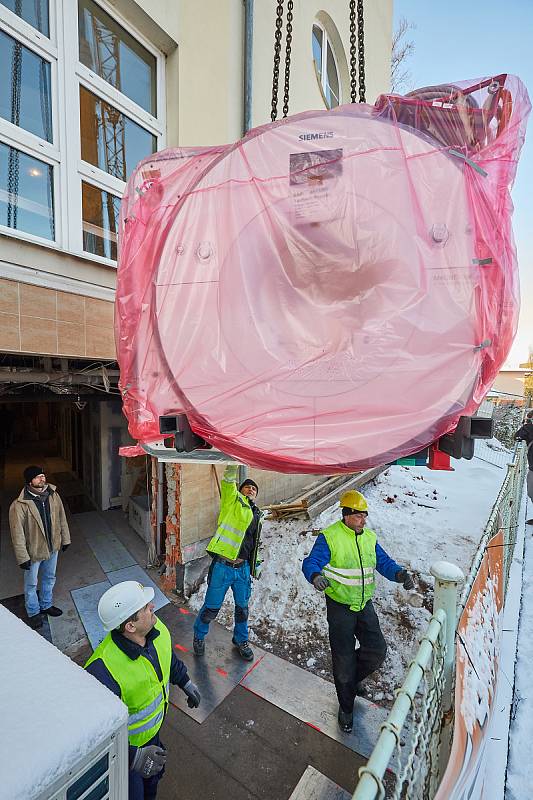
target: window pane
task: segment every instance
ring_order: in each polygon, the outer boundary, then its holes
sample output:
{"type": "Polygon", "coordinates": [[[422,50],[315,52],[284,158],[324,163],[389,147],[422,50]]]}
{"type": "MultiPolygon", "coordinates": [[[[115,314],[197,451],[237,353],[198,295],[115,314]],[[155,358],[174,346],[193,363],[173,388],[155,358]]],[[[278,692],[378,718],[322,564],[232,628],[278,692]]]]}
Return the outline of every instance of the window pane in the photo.
{"type": "Polygon", "coordinates": [[[322,30],[317,26],[313,26],[312,33],[312,43],[313,57],[318,75],[321,76],[322,68],[322,56],[323,34],[322,30]]]}
{"type": "Polygon", "coordinates": [[[337,69],[333,54],[329,42],[327,43],[327,76],[326,97],[329,108],[335,107],[339,105],[339,82],[337,69]]]}
{"type": "Polygon", "coordinates": [[[117,231],[121,199],[104,190],[83,182],[82,187],[83,242],[83,249],[88,252],[114,260],[117,260],[117,231]]]}
{"type": "MultiPolygon", "coordinates": [[[[75,781],[67,790],[67,800],[77,800],[90,786],[94,784],[97,779],[105,773],[108,768],[108,755],[107,753],[94,764],[75,781]]],[[[92,791],[89,796],[91,798],[102,798],[106,792],[95,795],[92,791]]],[[[106,781],[100,783],[98,788],[103,786],[104,782],[107,789],[107,778],[106,781]]]]}
{"type": "Polygon", "coordinates": [[[141,159],[153,153],[157,147],[157,138],[114,107],[80,85],[80,107],[81,153],[82,159],[92,164],[124,181],[141,159]]]}
{"type": "Polygon", "coordinates": [[[2,31],[0,31],[0,97],[0,116],[18,126],[50,142],[52,141],[51,92],[50,79],[50,63],[43,59],[2,31]]]}
{"type": "Polygon", "coordinates": [[[52,241],[55,237],[54,222],[53,168],[45,163],[5,144],[0,143],[0,224],[10,228],[26,232],[52,241]]]}
{"type": "Polygon", "coordinates": [[[11,11],[49,38],[49,5],[48,0],[0,0],[0,4],[6,7],[11,11]]]}
{"type": "Polygon", "coordinates": [[[155,116],[157,112],[156,103],[156,58],[143,47],[118,23],[91,0],[79,0],[78,12],[79,54],[80,61],[86,66],[143,108],[155,116]]]}

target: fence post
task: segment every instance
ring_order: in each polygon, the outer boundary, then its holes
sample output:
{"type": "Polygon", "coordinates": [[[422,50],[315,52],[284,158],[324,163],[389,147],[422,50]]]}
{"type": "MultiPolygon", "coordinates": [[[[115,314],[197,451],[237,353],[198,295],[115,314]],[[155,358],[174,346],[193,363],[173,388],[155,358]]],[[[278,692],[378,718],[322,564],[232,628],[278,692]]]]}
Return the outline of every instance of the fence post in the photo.
{"type": "Polygon", "coordinates": [[[439,783],[442,778],[449,758],[451,743],[453,712],[452,714],[455,667],[455,639],[459,582],[464,581],[465,575],[458,566],[445,561],[438,561],[432,565],[430,571],[435,579],[433,613],[442,608],[446,615],[445,642],[446,646],[444,662],[444,685],[441,710],[442,718],[439,752],[439,783]]]}

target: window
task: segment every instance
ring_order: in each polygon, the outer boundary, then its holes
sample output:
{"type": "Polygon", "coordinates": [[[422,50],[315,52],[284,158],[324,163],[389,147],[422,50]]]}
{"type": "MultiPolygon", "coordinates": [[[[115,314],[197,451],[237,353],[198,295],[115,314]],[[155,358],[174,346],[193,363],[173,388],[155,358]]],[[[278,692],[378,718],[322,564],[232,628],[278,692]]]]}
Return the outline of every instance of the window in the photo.
{"type": "Polygon", "coordinates": [[[49,38],[49,4],[48,0],[0,0],[0,4],[4,6],[23,20],[49,38]]]}
{"type": "Polygon", "coordinates": [[[103,11],[93,0],[79,0],[78,15],[79,45],[79,56],[82,63],[151,114],[156,116],[156,59],[108,14],[103,11]]]}
{"type": "Polygon", "coordinates": [[[312,30],[312,46],[313,58],[318,81],[327,107],[332,108],[341,104],[340,93],[340,89],[339,72],[332,45],[325,28],[321,25],[314,23],[312,30]]]}
{"type": "Polygon", "coordinates": [[[44,239],[54,241],[53,167],[14,148],[0,142],[0,225],[11,229],[25,232],[44,239]]]}
{"type": "Polygon", "coordinates": [[[18,126],[49,142],[52,140],[51,93],[50,62],[33,52],[11,36],[0,30],[0,75],[5,77],[0,83],[0,116],[18,126]]]}
{"type": "Polygon", "coordinates": [[[138,162],[164,146],[164,86],[164,57],[118,16],[106,0],[0,0],[0,149],[0,229],[15,236],[48,243],[59,248],[107,262],[116,261],[118,217],[125,182],[138,162]]]}
{"type": "Polygon", "coordinates": [[[157,137],[142,127],[112,105],[80,86],[80,108],[81,154],[82,159],[124,181],[139,161],[157,149],[157,137]]]}
{"type": "Polygon", "coordinates": [[[117,234],[120,205],[120,198],[89,184],[82,182],[83,248],[86,251],[113,260],[117,259],[117,234]]]}

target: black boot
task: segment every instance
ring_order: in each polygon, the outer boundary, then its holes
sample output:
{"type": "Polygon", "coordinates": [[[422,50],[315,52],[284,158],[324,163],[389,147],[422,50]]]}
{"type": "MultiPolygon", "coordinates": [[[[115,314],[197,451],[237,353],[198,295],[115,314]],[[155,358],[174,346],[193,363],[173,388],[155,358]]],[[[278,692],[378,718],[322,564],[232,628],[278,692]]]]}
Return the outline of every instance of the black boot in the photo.
{"type": "Polygon", "coordinates": [[[204,639],[200,639],[194,636],[193,641],[193,651],[196,656],[204,656],[205,652],[205,643],[204,639]]]}
{"type": "Polygon", "coordinates": [[[353,712],[344,712],[339,706],[338,718],[338,722],[340,730],[344,733],[348,733],[352,732],[353,726],[353,712]]]}
{"type": "Polygon", "coordinates": [[[41,628],[43,624],[42,614],[38,612],[38,614],[28,617],[28,623],[31,628],[35,630],[41,628]]]}
{"type": "Polygon", "coordinates": [[[237,650],[239,655],[243,660],[248,661],[253,661],[254,657],[253,651],[247,641],[238,643],[232,640],[234,646],[237,650]]]}
{"type": "Polygon", "coordinates": [[[51,606],[51,607],[42,610],[42,614],[46,614],[46,615],[54,617],[58,617],[62,615],[63,611],[55,606],[51,606]]]}

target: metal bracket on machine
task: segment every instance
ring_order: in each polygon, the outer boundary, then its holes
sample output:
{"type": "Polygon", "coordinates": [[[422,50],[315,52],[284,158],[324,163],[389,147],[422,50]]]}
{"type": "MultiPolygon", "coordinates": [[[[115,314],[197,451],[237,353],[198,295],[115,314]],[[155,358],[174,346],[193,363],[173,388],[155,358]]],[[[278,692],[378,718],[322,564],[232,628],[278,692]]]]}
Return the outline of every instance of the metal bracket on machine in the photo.
{"type": "Polygon", "coordinates": [[[159,416],[159,430],[162,435],[166,435],[163,441],[142,444],[142,448],[149,455],[156,458],[161,462],[172,463],[225,464],[232,463],[239,463],[233,458],[214,448],[192,430],[185,414],[159,416]]]}
{"type": "Polygon", "coordinates": [[[188,452],[177,452],[174,446],[168,446],[162,441],[141,445],[146,454],[156,458],[161,462],[168,463],[225,464],[231,464],[240,463],[233,458],[222,452],[216,449],[199,449],[188,452]]]}

